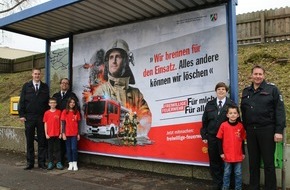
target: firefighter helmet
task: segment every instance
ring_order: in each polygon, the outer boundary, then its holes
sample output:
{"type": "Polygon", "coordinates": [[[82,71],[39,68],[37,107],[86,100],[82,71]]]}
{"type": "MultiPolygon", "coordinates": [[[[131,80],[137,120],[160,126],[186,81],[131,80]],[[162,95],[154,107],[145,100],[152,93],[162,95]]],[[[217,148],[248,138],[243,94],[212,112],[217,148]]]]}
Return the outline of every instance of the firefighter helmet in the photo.
{"type": "Polygon", "coordinates": [[[116,39],[118,40],[113,41],[109,46],[105,56],[105,59],[108,60],[109,54],[112,52],[110,51],[117,50],[121,50],[123,54],[124,52],[126,55],[127,57],[129,52],[129,47],[127,43],[126,41],[125,43],[125,41],[121,39],[116,39]]]}
{"type": "Polygon", "coordinates": [[[107,76],[108,70],[108,61],[110,53],[114,50],[116,50],[120,51],[123,57],[124,64],[123,65],[124,72],[122,72],[122,76],[120,77],[130,77],[129,82],[129,84],[135,84],[135,81],[134,76],[129,65],[129,57],[128,57],[130,53],[129,51],[129,47],[126,41],[125,41],[121,39],[117,39],[110,44],[107,51],[105,55],[106,66],[105,67],[105,80],[108,80],[107,76]]]}

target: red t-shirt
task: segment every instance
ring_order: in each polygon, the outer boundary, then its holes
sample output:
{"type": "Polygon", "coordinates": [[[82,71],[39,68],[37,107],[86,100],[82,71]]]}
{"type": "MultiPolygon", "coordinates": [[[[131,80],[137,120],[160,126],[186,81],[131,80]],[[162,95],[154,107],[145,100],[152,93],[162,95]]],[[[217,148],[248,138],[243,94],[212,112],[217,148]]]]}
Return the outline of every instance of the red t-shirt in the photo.
{"type": "Polygon", "coordinates": [[[68,114],[66,110],[63,110],[61,116],[61,120],[64,120],[66,122],[65,129],[65,135],[68,136],[77,136],[79,134],[78,129],[78,124],[80,120],[80,114],[78,110],[76,114],[75,115],[73,111],[69,111],[68,114]]]}
{"type": "Polygon", "coordinates": [[[61,111],[57,109],[53,112],[51,110],[47,110],[44,115],[43,120],[44,123],[46,123],[47,131],[48,136],[52,137],[59,136],[60,132],[60,123],[61,111]]]}
{"type": "Polygon", "coordinates": [[[225,157],[225,162],[241,162],[243,159],[242,154],[243,156],[242,146],[243,140],[247,139],[246,138],[246,132],[242,124],[243,123],[238,122],[237,125],[232,126],[227,121],[222,123],[220,127],[216,137],[220,139],[222,139],[222,144],[223,150],[225,157]]]}

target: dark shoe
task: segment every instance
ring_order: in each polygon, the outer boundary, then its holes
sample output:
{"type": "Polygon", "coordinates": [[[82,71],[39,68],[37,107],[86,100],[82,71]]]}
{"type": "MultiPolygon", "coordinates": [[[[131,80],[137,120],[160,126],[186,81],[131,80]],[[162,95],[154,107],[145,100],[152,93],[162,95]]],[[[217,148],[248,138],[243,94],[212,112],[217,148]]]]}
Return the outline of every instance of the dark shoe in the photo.
{"type": "Polygon", "coordinates": [[[39,164],[38,167],[42,169],[47,169],[46,165],[44,164],[39,164]]]}
{"type": "Polygon", "coordinates": [[[56,168],[60,170],[63,170],[63,164],[62,166],[61,162],[59,162],[56,164],[56,168]]]}
{"type": "Polygon", "coordinates": [[[54,166],[53,162],[49,162],[48,165],[47,170],[51,170],[55,167],[54,166]]]}
{"type": "Polygon", "coordinates": [[[23,169],[26,170],[30,170],[34,168],[34,165],[28,165],[23,169]]]}

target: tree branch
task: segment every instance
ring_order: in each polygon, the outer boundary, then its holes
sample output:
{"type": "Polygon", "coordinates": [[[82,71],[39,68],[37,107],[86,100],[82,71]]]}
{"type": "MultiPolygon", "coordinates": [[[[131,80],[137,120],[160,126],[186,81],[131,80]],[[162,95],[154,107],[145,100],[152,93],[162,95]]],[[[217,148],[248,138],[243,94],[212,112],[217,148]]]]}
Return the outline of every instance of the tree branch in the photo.
{"type": "Polygon", "coordinates": [[[22,1],[17,1],[17,3],[13,6],[5,10],[1,11],[0,10],[0,14],[3,13],[8,12],[14,9],[18,6],[22,4],[22,3],[26,1],[27,0],[20,0],[22,1]]]}

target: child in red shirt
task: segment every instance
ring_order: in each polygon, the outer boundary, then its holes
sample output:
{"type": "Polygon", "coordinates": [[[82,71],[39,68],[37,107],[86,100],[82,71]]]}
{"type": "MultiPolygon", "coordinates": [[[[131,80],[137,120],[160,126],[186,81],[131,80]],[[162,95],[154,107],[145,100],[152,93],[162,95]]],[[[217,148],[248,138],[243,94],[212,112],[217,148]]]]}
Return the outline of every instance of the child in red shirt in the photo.
{"type": "Polygon", "coordinates": [[[223,186],[222,190],[229,190],[230,186],[230,179],[233,168],[235,175],[235,190],[242,190],[242,162],[245,157],[244,142],[246,137],[246,133],[242,123],[237,121],[239,117],[238,106],[230,105],[227,110],[227,114],[228,120],[222,123],[217,134],[217,138],[221,140],[219,143],[219,150],[221,158],[224,160],[224,167],[223,186]]]}
{"type": "Polygon", "coordinates": [[[57,109],[56,110],[57,100],[54,98],[50,98],[49,101],[50,110],[47,110],[44,114],[43,120],[45,129],[45,133],[48,144],[48,159],[49,161],[47,169],[50,170],[54,168],[54,152],[57,161],[56,165],[57,169],[63,169],[63,165],[61,164],[60,147],[60,141],[61,137],[60,128],[60,121],[61,111],[57,109]]]}
{"type": "Polygon", "coordinates": [[[66,107],[67,108],[63,110],[61,115],[62,135],[64,141],[65,139],[66,143],[66,147],[67,157],[69,164],[68,170],[72,170],[76,171],[78,170],[77,161],[78,157],[77,146],[77,142],[80,138],[79,131],[79,123],[81,119],[80,117],[80,113],[77,108],[75,99],[71,97],[70,99],[69,97],[66,107]]]}

